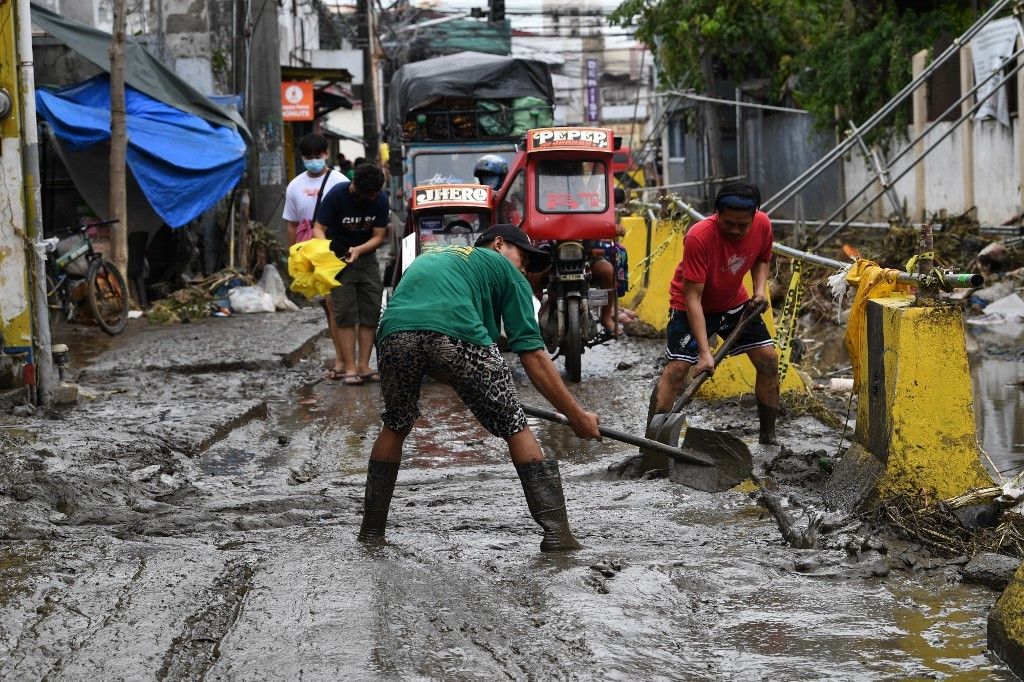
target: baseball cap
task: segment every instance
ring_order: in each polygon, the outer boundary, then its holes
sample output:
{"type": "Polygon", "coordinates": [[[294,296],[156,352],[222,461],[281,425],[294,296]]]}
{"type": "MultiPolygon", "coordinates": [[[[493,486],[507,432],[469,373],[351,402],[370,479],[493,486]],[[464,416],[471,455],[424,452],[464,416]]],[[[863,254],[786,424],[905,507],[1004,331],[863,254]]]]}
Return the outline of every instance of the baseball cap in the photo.
{"type": "Polygon", "coordinates": [[[505,241],[520,247],[527,256],[527,265],[526,270],[530,272],[538,272],[544,270],[550,263],[550,253],[535,246],[527,235],[520,229],[510,224],[498,224],[492,226],[482,233],[476,241],[474,246],[479,246],[493,241],[498,237],[502,237],[505,241]]]}

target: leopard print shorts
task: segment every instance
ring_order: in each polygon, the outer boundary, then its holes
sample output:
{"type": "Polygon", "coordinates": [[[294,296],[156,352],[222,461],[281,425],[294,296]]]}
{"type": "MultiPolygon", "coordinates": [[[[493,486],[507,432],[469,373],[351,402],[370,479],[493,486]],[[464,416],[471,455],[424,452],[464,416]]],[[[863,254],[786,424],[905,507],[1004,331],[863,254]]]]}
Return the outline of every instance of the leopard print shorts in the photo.
{"type": "Polygon", "coordinates": [[[381,376],[381,390],[385,406],[381,421],[395,432],[403,433],[410,429],[420,414],[418,404],[422,382],[425,374],[448,382],[478,420],[493,435],[506,439],[526,428],[526,416],[521,407],[512,373],[496,346],[479,346],[435,332],[411,331],[389,335],[377,344],[378,365],[381,376]]]}

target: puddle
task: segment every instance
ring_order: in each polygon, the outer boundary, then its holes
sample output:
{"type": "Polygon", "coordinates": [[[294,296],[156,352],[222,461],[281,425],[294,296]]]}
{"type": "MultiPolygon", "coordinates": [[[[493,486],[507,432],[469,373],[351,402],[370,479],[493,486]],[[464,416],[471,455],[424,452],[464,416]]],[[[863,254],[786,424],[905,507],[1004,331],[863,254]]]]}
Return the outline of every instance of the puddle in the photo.
{"type": "Polygon", "coordinates": [[[1005,337],[986,331],[979,331],[968,337],[968,341],[976,341],[985,347],[985,352],[973,352],[970,357],[974,396],[974,402],[978,441],[988,453],[997,470],[1005,476],[1010,477],[1024,470],[1024,389],[1016,383],[1024,376],[1024,358],[1018,354],[1024,337],[1005,337]]]}

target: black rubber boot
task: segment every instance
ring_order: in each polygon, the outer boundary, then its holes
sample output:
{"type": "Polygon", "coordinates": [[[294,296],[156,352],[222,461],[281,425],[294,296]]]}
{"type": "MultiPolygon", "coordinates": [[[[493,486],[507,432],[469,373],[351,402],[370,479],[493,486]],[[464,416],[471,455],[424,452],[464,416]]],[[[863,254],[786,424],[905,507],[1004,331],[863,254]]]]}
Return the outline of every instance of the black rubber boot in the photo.
{"type": "Polygon", "coordinates": [[[384,539],[388,513],[400,465],[396,463],[387,462],[369,459],[364,501],[364,514],[358,537],[359,541],[364,542],[380,541],[384,539]]]}
{"type": "Polygon", "coordinates": [[[778,408],[774,407],[758,402],[757,406],[760,425],[759,443],[769,445],[780,445],[776,435],[776,424],[778,412],[778,408]]]}
{"type": "Polygon", "coordinates": [[[569,528],[558,464],[556,460],[543,460],[523,466],[517,466],[516,469],[521,481],[530,513],[543,530],[544,537],[541,543],[541,551],[547,552],[576,550],[581,547],[569,528]]]}

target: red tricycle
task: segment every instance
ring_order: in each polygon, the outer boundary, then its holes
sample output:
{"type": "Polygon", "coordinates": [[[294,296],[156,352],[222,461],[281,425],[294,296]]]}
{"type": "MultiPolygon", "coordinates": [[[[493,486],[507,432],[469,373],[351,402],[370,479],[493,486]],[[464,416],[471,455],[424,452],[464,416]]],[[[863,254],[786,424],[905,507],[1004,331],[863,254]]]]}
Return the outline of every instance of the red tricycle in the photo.
{"type": "Polygon", "coordinates": [[[569,381],[578,382],[581,377],[581,358],[585,348],[616,336],[617,301],[615,290],[614,264],[605,259],[606,251],[614,251],[617,234],[611,166],[613,154],[619,143],[610,129],[574,127],[531,129],[498,193],[497,222],[518,225],[536,242],[551,244],[552,266],[539,277],[531,280],[542,299],[538,320],[548,350],[564,356],[569,381]],[[597,320],[591,311],[599,312],[597,320]]]}
{"type": "Polygon", "coordinates": [[[491,225],[495,202],[494,192],[489,186],[474,184],[442,184],[418,186],[413,189],[410,201],[410,216],[406,223],[406,233],[401,241],[400,266],[395,268],[394,285],[415,257],[427,251],[448,246],[472,246],[479,235],[491,225]]]}

